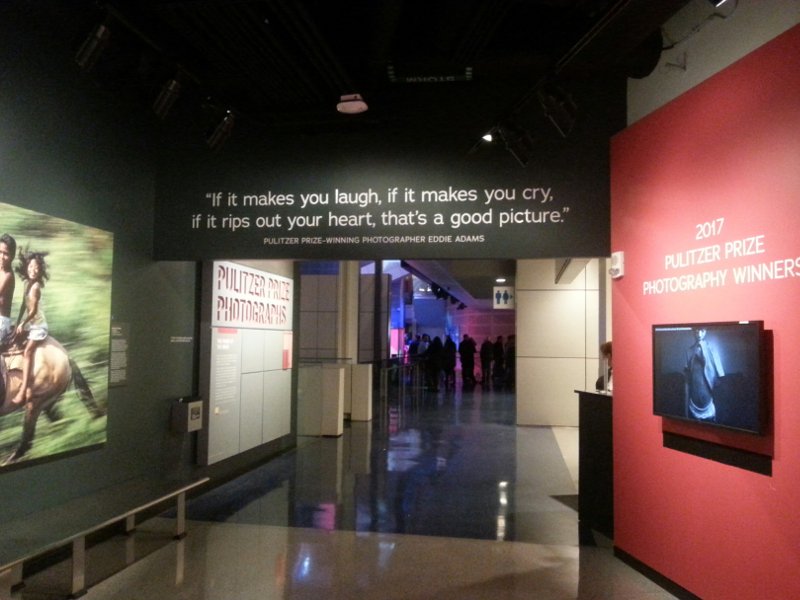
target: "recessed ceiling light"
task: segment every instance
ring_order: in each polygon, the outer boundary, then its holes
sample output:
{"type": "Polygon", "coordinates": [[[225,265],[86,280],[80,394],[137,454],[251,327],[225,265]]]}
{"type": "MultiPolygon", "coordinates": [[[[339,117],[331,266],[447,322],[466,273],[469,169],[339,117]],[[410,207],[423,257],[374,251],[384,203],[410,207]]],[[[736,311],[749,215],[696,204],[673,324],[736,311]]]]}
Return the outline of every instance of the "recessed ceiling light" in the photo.
{"type": "Polygon", "coordinates": [[[499,277],[495,279],[496,283],[504,283],[506,282],[506,278],[502,277],[499,277]]]}

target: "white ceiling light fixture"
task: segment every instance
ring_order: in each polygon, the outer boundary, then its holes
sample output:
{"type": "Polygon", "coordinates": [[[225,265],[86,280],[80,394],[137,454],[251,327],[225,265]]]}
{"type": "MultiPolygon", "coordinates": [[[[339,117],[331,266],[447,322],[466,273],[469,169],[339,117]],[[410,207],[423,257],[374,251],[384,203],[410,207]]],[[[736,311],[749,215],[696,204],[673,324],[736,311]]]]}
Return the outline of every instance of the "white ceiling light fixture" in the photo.
{"type": "Polygon", "coordinates": [[[482,139],[487,142],[492,142],[493,140],[493,135],[491,131],[489,132],[488,132],[482,136],[482,139]]]}
{"type": "Polygon", "coordinates": [[[363,99],[360,94],[347,94],[341,96],[340,101],[337,105],[337,111],[344,114],[357,114],[362,113],[368,110],[368,105],[363,99]]]}
{"type": "Polygon", "coordinates": [[[501,284],[506,282],[506,278],[502,277],[497,277],[495,281],[496,283],[500,283],[501,284]]]}

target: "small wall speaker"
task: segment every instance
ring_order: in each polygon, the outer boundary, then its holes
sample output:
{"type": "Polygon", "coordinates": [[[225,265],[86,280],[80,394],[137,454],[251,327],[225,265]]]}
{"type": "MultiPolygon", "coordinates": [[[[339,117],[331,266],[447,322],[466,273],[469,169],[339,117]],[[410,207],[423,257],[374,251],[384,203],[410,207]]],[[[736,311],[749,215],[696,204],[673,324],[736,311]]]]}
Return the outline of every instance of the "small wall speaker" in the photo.
{"type": "Polygon", "coordinates": [[[609,273],[612,279],[618,279],[624,276],[624,251],[612,252],[610,264],[609,273]]]}

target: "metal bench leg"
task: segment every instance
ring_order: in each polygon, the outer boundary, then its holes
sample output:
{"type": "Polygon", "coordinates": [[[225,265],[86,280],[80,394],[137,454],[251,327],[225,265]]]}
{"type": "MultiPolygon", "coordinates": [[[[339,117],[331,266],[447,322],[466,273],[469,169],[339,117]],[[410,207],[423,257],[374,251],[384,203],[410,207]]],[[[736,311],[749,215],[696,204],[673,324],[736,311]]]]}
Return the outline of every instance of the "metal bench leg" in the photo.
{"type": "Polygon", "coordinates": [[[182,539],[186,534],[186,519],[185,500],[186,496],[185,492],[182,492],[176,496],[176,530],[175,539],[182,539]]]}
{"type": "Polygon", "coordinates": [[[85,576],[85,537],[81,536],[73,541],[72,546],[72,571],[71,598],[76,598],[86,593],[85,576]]]}
{"type": "Polygon", "coordinates": [[[12,596],[12,589],[22,583],[23,567],[23,563],[19,563],[0,572],[0,600],[11,600],[12,596]]]}
{"type": "Polygon", "coordinates": [[[135,514],[131,514],[126,517],[125,524],[125,534],[129,534],[133,533],[136,528],[136,518],[135,514]]]}
{"type": "Polygon", "coordinates": [[[183,585],[185,573],[185,545],[186,543],[184,539],[181,539],[176,542],[176,570],[175,585],[179,586],[183,585]]]}

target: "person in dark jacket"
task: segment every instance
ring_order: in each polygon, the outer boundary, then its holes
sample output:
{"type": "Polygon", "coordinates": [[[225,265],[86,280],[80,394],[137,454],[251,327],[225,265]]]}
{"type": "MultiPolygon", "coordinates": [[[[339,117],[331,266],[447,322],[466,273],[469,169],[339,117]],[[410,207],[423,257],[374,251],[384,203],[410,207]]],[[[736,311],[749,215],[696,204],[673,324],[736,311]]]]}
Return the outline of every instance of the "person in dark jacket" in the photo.
{"type": "Polygon", "coordinates": [[[505,371],[505,353],[503,335],[498,335],[493,345],[493,368],[492,375],[495,380],[502,381],[505,371]]]}
{"type": "Polygon", "coordinates": [[[469,335],[465,333],[458,348],[460,356],[462,372],[462,382],[466,385],[476,385],[476,380],[474,373],[474,368],[475,364],[474,359],[477,350],[475,341],[469,335]]]}
{"type": "Polygon", "coordinates": [[[516,349],[516,337],[514,333],[508,336],[504,349],[504,379],[506,387],[512,390],[515,386],[516,349]]]}
{"type": "Polygon", "coordinates": [[[491,384],[491,366],[493,358],[493,344],[487,336],[481,345],[479,354],[481,363],[481,378],[480,383],[485,386],[491,384]]]}
{"type": "Polygon", "coordinates": [[[430,390],[434,392],[438,392],[439,381],[443,366],[444,356],[444,349],[440,336],[435,336],[431,342],[425,354],[425,364],[427,385],[430,390]]]}
{"type": "Polygon", "coordinates": [[[444,379],[446,388],[455,387],[455,370],[457,359],[457,347],[451,336],[447,335],[444,343],[443,362],[444,379]]]}

